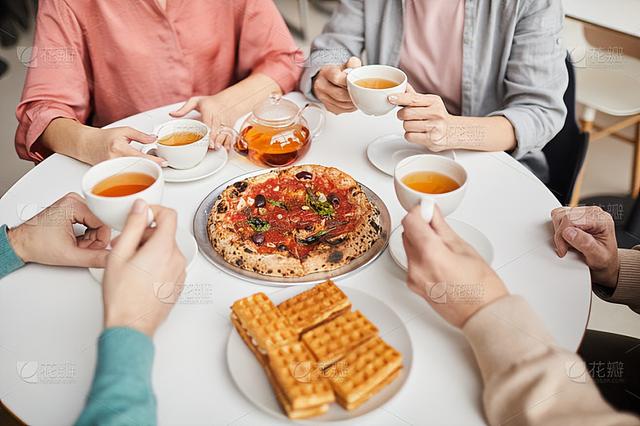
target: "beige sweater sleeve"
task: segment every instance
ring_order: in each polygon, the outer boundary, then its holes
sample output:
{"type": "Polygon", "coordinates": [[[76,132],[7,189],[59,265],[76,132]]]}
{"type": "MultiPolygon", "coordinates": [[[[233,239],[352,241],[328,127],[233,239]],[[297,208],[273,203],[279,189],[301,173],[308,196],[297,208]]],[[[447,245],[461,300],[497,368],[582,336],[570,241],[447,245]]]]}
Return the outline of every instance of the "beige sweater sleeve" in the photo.
{"type": "Polygon", "coordinates": [[[580,425],[640,425],[640,418],[617,412],[603,400],[591,379],[584,363],[579,356],[557,346],[539,318],[522,297],[511,295],[498,300],[479,311],[465,325],[462,330],[472,347],[484,381],[483,403],[486,417],[490,425],[580,425]]]}
{"type": "Polygon", "coordinates": [[[619,249],[618,251],[620,268],[616,288],[612,291],[602,286],[594,285],[593,290],[595,294],[602,299],[609,302],[628,305],[634,312],[640,313],[640,246],[637,246],[632,249],[619,249]]]}

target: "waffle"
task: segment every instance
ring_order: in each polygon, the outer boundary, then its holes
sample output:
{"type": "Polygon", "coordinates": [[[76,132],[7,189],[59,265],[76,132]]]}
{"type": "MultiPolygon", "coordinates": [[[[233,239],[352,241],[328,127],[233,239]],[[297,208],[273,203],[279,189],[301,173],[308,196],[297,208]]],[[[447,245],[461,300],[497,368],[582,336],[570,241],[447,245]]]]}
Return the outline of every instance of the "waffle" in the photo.
{"type": "Polygon", "coordinates": [[[231,318],[236,328],[242,328],[247,336],[249,340],[250,347],[254,350],[253,346],[264,356],[269,349],[275,348],[297,340],[297,336],[293,332],[288,321],[268,297],[263,293],[257,293],[253,295],[235,302],[231,307],[232,313],[231,318]]]}
{"type": "Polygon", "coordinates": [[[262,367],[266,367],[267,363],[267,356],[259,351],[257,346],[253,343],[251,337],[250,337],[237,319],[238,318],[234,318],[232,313],[231,321],[241,338],[254,354],[262,367]]]}
{"type": "Polygon", "coordinates": [[[297,295],[281,303],[278,307],[283,314],[287,317],[295,333],[299,335],[347,311],[351,308],[351,303],[345,294],[331,281],[327,281],[297,295]]]}
{"type": "Polygon", "coordinates": [[[336,400],[344,409],[351,410],[357,408],[390,383],[397,377],[402,367],[402,355],[380,338],[376,337],[367,341],[346,355],[341,361],[329,368],[325,374],[331,382],[336,395],[336,400]]]}
{"type": "Polygon", "coordinates": [[[307,332],[302,335],[302,340],[309,348],[319,363],[328,367],[345,356],[349,352],[362,343],[377,335],[378,331],[377,327],[373,324],[359,311],[346,313],[307,332]]]}
{"type": "Polygon", "coordinates": [[[322,370],[318,368],[313,356],[302,342],[297,342],[269,350],[267,372],[277,397],[284,410],[290,418],[300,418],[309,417],[321,414],[327,411],[330,403],[335,400],[334,394],[331,387],[322,370]]]}

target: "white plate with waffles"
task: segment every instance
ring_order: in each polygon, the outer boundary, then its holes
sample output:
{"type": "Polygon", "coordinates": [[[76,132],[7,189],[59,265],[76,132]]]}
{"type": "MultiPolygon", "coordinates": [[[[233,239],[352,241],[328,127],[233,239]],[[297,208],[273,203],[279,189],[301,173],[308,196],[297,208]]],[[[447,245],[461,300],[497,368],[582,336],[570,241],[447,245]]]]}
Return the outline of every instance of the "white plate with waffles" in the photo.
{"type": "MultiPolygon", "coordinates": [[[[294,421],[314,424],[336,422],[354,419],[367,415],[387,404],[398,394],[404,385],[411,371],[413,359],[412,343],[406,326],[397,314],[384,302],[362,291],[347,287],[340,287],[352,303],[352,310],[362,312],[379,330],[378,336],[402,354],[402,369],[395,379],[365,403],[354,410],[348,412],[335,402],[331,404],[328,412],[319,416],[294,421]]],[[[227,363],[232,379],[245,397],[262,410],[278,418],[289,420],[280,406],[263,368],[236,330],[232,327],[227,344],[227,363]]],[[[304,285],[284,289],[273,292],[267,295],[276,305],[314,286],[304,285]]]]}

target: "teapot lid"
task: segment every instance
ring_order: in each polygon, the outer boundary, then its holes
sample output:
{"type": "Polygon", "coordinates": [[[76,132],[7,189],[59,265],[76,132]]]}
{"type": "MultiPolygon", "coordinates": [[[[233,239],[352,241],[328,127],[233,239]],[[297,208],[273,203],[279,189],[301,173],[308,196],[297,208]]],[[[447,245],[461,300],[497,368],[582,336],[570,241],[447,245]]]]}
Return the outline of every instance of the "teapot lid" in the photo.
{"type": "Polygon", "coordinates": [[[280,94],[274,93],[269,96],[269,98],[255,107],[253,113],[257,119],[270,125],[277,126],[286,126],[292,124],[295,120],[300,110],[297,104],[290,100],[283,98],[280,94]]]}

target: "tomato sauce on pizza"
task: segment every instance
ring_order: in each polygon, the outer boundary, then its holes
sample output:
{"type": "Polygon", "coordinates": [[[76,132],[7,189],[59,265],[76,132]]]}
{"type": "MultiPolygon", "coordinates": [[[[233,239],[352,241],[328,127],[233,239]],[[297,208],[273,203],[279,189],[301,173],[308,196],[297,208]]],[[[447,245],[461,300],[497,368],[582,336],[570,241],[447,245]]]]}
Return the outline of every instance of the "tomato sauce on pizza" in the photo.
{"type": "Polygon", "coordinates": [[[221,195],[214,206],[209,221],[209,235],[214,247],[229,262],[239,267],[268,275],[283,276],[300,276],[315,272],[332,270],[342,266],[365,252],[379,236],[379,213],[353,178],[337,169],[322,166],[308,165],[273,171],[230,185],[221,195]]]}

